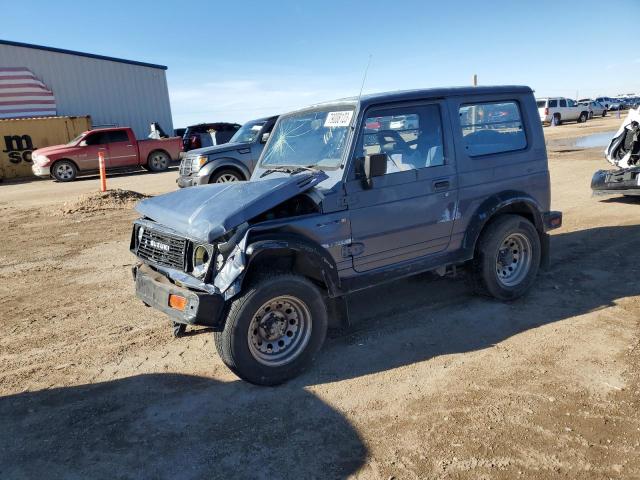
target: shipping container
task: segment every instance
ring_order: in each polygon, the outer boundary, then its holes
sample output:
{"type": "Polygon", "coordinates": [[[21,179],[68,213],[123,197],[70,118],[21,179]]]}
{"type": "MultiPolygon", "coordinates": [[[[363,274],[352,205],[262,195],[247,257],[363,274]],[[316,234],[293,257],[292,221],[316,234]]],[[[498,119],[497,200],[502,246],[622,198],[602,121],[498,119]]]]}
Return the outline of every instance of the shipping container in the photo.
{"type": "Polygon", "coordinates": [[[67,117],[52,117],[13,119],[0,119],[0,180],[12,178],[32,176],[32,151],[43,147],[67,143],[81,133],[91,129],[91,116],[69,116],[67,117]]]}

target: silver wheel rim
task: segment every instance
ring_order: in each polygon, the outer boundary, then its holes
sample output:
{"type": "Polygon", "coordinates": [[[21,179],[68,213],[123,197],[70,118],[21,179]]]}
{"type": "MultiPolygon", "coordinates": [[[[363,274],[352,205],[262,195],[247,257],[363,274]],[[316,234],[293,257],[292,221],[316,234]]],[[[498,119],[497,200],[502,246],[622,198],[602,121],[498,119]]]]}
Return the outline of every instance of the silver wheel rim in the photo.
{"type": "Polygon", "coordinates": [[[518,285],[525,279],[530,269],[532,261],[531,243],[525,234],[517,233],[511,233],[503,241],[496,255],[496,271],[499,282],[504,286],[511,287],[518,285]]]}
{"type": "Polygon", "coordinates": [[[229,173],[225,173],[221,175],[220,175],[216,181],[216,183],[223,183],[236,182],[240,180],[233,174],[229,173]]]}
{"type": "Polygon", "coordinates": [[[259,363],[272,367],[276,367],[292,362],[303,352],[309,341],[311,334],[311,314],[305,303],[296,297],[290,296],[278,296],[263,304],[255,313],[249,327],[248,343],[251,354],[259,363]]]}
{"type": "Polygon", "coordinates": [[[162,154],[156,154],[151,157],[151,161],[152,165],[155,170],[160,170],[165,169],[168,164],[168,162],[166,156],[162,154]]]}
{"type": "Polygon", "coordinates": [[[56,177],[59,179],[64,180],[68,180],[72,178],[73,178],[73,169],[69,164],[65,163],[56,166],[55,169],[56,177]]]}

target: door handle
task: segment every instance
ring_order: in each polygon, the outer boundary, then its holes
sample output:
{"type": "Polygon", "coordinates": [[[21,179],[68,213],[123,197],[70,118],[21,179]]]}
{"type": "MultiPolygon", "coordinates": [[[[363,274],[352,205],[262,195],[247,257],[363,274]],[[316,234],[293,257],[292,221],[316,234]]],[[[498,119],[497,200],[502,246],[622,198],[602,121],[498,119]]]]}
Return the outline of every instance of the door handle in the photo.
{"type": "Polygon", "coordinates": [[[435,191],[439,191],[448,189],[450,186],[450,182],[447,180],[441,180],[433,182],[433,187],[435,191]]]}

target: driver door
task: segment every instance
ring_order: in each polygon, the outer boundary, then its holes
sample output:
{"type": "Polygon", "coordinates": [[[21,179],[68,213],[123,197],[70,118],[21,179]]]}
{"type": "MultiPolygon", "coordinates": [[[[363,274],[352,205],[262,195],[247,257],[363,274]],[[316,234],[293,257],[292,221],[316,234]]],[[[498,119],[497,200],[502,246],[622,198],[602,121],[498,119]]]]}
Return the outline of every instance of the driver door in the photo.
{"type": "Polygon", "coordinates": [[[366,188],[361,179],[354,174],[346,185],[352,232],[351,252],[354,270],[361,272],[422,258],[445,250],[450,242],[457,201],[457,178],[450,154],[453,150],[450,135],[444,134],[442,116],[446,114],[443,104],[436,102],[390,108],[381,107],[369,109],[365,114],[359,133],[353,164],[358,164],[363,156],[384,152],[388,157],[386,175],[373,178],[372,188],[366,188]]]}
{"type": "Polygon", "coordinates": [[[105,164],[108,165],[108,148],[107,150],[108,139],[107,132],[101,131],[97,131],[87,135],[84,140],[86,144],[78,155],[78,165],[81,170],[97,170],[99,167],[98,156],[99,152],[103,152],[105,156],[105,164]]]}

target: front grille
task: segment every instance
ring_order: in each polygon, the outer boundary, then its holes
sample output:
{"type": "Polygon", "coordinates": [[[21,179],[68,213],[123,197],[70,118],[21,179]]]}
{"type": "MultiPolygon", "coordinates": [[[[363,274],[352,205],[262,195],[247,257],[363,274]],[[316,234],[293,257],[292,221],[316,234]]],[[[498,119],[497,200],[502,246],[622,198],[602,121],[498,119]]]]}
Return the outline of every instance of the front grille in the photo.
{"type": "Polygon", "coordinates": [[[184,157],[181,162],[180,165],[179,170],[179,174],[182,176],[187,176],[191,174],[192,172],[192,167],[193,159],[190,157],[184,157]]]}
{"type": "Polygon", "coordinates": [[[150,229],[146,227],[140,227],[144,229],[143,234],[138,244],[137,255],[142,259],[147,260],[156,264],[185,271],[186,247],[187,243],[185,239],[172,235],[150,229]]]}

